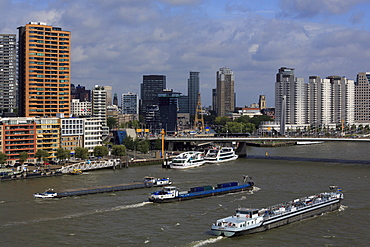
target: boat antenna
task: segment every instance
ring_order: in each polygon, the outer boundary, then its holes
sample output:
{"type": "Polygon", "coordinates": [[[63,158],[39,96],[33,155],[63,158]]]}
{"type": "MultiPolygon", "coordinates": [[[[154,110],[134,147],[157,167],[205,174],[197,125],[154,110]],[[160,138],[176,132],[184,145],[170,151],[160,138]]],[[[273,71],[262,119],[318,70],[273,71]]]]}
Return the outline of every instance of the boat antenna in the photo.
{"type": "Polygon", "coordinates": [[[247,180],[249,176],[247,175],[243,175],[243,182],[247,182],[245,181],[247,180]]]}

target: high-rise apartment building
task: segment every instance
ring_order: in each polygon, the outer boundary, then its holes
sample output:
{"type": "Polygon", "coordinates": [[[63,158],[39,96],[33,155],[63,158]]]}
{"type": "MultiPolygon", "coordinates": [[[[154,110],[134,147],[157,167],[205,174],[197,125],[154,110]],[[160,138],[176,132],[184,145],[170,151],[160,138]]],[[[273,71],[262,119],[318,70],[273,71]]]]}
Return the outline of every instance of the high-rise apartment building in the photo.
{"type": "Polygon", "coordinates": [[[323,79],[318,76],[310,76],[308,86],[308,123],[315,127],[323,126],[327,126],[332,123],[331,114],[331,101],[332,103],[331,96],[331,84],[329,79],[323,79]]]}
{"type": "Polygon", "coordinates": [[[143,78],[143,82],[141,85],[141,97],[140,114],[144,116],[145,119],[145,116],[146,108],[158,104],[158,94],[162,93],[162,92],[166,87],[166,76],[164,75],[144,75],[143,78]]]}
{"type": "Polygon", "coordinates": [[[198,97],[200,81],[199,73],[201,72],[196,72],[190,71],[190,73],[188,81],[188,98],[189,112],[191,116],[194,116],[196,111],[198,97]]]}
{"type": "Polygon", "coordinates": [[[107,92],[104,87],[100,86],[95,86],[93,90],[92,91],[92,115],[98,119],[100,119],[103,126],[106,126],[107,116],[107,92]]]}
{"type": "Polygon", "coordinates": [[[330,80],[331,88],[331,115],[332,119],[331,120],[333,123],[345,125],[351,125],[354,123],[354,119],[355,113],[354,114],[355,98],[355,87],[354,80],[350,80],[344,77],[338,76],[329,76],[326,78],[330,80]]]}
{"type": "Polygon", "coordinates": [[[303,78],[296,78],[294,74],[294,68],[290,68],[282,67],[279,71],[276,76],[275,89],[275,111],[276,121],[280,123],[282,115],[285,117],[284,122],[287,124],[305,124],[307,121],[307,84],[305,83],[303,78]],[[285,108],[283,113],[283,96],[285,96],[285,100],[284,102],[285,108]]]}
{"type": "Polygon", "coordinates": [[[366,124],[370,123],[370,72],[361,72],[357,74],[357,79],[355,85],[355,121],[358,123],[362,123],[366,124]]]}
{"type": "Polygon", "coordinates": [[[17,96],[16,92],[17,88],[17,60],[16,62],[17,55],[16,34],[0,34],[0,112],[11,112],[17,108],[17,96]]]}
{"type": "Polygon", "coordinates": [[[19,106],[19,111],[21,116],[55,116],[60,113],[68,116],[70,113],[70,44],[71,32],[62,30],[60,27],[53,27],[41,22],[31,22],[24,26],[18,27],[19,33],[19,106]]]}
{"type": "Polygon", "coordinates": [[[136,119],[138,119],[138,95],[130,92],[122,94],[121,100],[122,106],[122,114],[132,114],[136,116],[136,119]]]}
{"type": "Polygon", "coordinates": [[[235,105],[234,81],[234,76],[233,72],[230,68],[222,67],[224,68],[220,68],[216,75],[217,79],[217,86],[216,90],[217,96],[216,105],[217,103],[217,115],[222,117],[232,113],[234,111],[235,105]]]}

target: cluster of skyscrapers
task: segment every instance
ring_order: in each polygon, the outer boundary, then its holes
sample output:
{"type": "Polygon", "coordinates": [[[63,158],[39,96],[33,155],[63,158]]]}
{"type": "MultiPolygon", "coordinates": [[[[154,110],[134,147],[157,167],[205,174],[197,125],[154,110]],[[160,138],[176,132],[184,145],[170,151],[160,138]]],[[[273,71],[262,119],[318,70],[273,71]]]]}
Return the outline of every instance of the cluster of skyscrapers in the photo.
{"type": "Polygon", "coordinates": [[[280,132],[284,133],[286,128],[290,126],[295,126],[292,128],[317,127],[334,128],[337,126],[368,125],[370,122],[370,73],[364,72],[358,73],[356,81],[340,76],[330,76],[323,78],[316,76],[310,76],[307,84],[303,78],[295,77],[294,68],[281,67],[277,73],[275,87],[275,116],[276,122],[280,124],[280,132]]]}
{"type": "MultiPolygon", "coordinates": [[[[188,88],[187,96],[167,88],[166,75],[144,75],[140,88],[140,99],[136,93],[122,93],[119,106],[117,93],[113,94],[111,86],[95,86],[91,91],[83,86],[71,84],[71,33],[60,28],[51,26],[41,22],[31,22],[18,28],[18,43],[15,34],[0,34],[0,108],[2,116],[0,123],[1,140],[0,151],[6,154],[11,162],[17,160],[20,152],[27,152],[30,159],[34,158],[37,149],[44,149],[49,152],[50,158],[54,158],[57,149],[61,147],[73,151],[78,146],[86,147],[91,152],[95,146],[102,145],[104,137],[108,136],[107,118],[112,117],[117,120],[117,126],[133,120],[139,120],[139,115],[143,116],[144,132],[159,133],[162,128],[169,133],[197,127],[190,119],[197,118],[198,114],[202,114],[200,90],[200,72],[190,71],[187,83],[188,88]]],[[[325,78],[310,75],[308,84],[301,78],[295,77],[294,68],[281,67],[278,72],[275,84],[275,119],[283,134],[287,126],[327,126],[361,124],[370,123],[370,73],[358,73],[356,81],[338,76],[329,76],[325,78]]],[[[234,74],[230,68],[222,67],[216,73],[216,88],[212,90],[212,110],[219,116],[235,116],[236,100],[234,74]]],[[[261,94],[259,107],[251,110],[266,109],[266,97],[261,94]]]]}

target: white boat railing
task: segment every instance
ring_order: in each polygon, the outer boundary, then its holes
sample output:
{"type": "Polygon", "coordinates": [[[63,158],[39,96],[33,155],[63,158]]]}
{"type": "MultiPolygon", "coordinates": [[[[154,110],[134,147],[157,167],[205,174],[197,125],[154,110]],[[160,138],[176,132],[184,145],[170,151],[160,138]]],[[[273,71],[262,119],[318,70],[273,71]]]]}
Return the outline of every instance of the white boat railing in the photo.
{"type": "Polygon", "coordinates": [[[83,171],[89,170],[93,170],[98,169],[112,167],[119,165],[121,163],[120,159],[111,159],[107,160],[89,161],[88,161],[62,166],[60,170],[63,173],[69,173],[75,170],[75,169],[83,171]]]}

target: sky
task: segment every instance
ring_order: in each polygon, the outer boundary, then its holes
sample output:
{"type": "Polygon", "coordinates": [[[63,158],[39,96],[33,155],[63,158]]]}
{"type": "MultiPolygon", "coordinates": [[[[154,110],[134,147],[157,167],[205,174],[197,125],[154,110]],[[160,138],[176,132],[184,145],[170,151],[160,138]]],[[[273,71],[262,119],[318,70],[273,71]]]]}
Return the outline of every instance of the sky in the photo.
{"type": "Polygon", "coordinates": [[[211,105],[211,92],[216,86],[216,72],[222,67],[229,67],[234,72],[237,106],[243,107],[257,102],[260,94],[266,95],[267,107],[274,107],[274,89],[276,74],[280,67],[295,68],[295,77],[302,77],[307,82],[309,76],[316,75],[324,78],[331,75],[339,75],[355,80],[357,73],[369,71],[370,51],[370,0],[184,0],[14,0],[0,0],[0,33],[17,34],[17,28],[36,20],[71,32],[71,83],[76,85],[80,84],[90,89],[96,85],[110,85],[119,96],[123,93],[131,92],[140,94],[140,87],[143,75],[167,75],[167,87],[187,96],[187,82],[190,71],[200,71],[200,89],[203,106],[211,105]]]}

